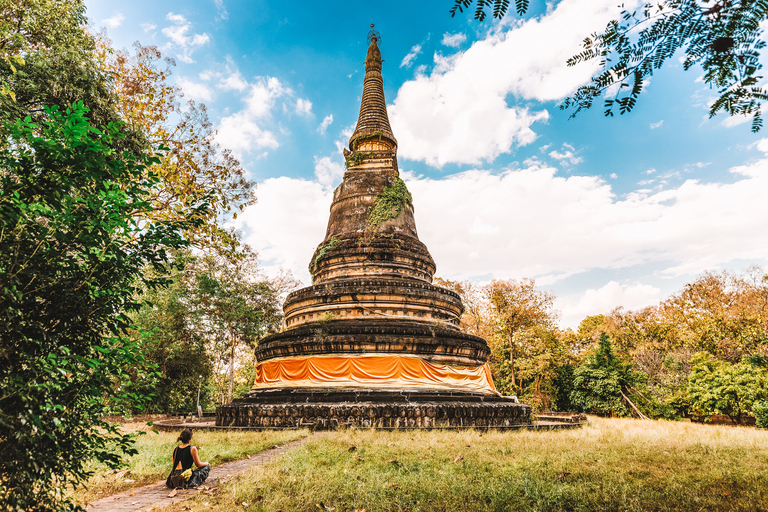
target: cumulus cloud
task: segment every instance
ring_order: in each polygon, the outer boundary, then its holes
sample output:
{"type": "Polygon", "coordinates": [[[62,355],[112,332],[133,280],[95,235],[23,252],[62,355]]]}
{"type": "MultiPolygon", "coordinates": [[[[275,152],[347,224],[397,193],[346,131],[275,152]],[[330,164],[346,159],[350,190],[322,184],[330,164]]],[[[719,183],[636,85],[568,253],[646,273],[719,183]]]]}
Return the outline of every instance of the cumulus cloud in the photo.
{"type": "Polygon", "coordinates": [[[329,126],[333,123],[334,119],[332,114],[328,114],[330,115],[325,116],[322,121],[317,130],[319,133],[324,134],[329,126]]]}
{"type": "Polygon", "coordinates": [[[412,47],[408,54],[403,58],[401,62],[400,67],[409,67],[415,59],[422,51],[422,46],[423,45],[419,44],[412,47]]]}
{"type": "Polygon", "coordinates": [[[562,163],[571,165],[575,165],[583,161],[583,157],[579,157],[575,155],[576,148],[566,143],[562,145],[561,151],[553,150],[549,152],[549,156],[562,163]]]}
{"type": "Polygon", "coordinates": [[[333,161],[331,157],[323,157],[321,158],[315,157],[315,176],[318,183],[324,188],[332,188],[340,183],[345,171],[345,166],[338,162],[333,161]]]}
{"type": "Polygon", "coordinates": [[[245,80],[243,78],[239,72],[233,72],[222,78],[221,79],[218,84],[218,87],[224,90],[236,90],[242,93],[248,86],[248,82],[245,80]]]}
{"type": "Polygon", "coordinates": [[[613,0],[596,0],[591,2],[564,0],[553,10],[540,18],[499,24],[483,39],[472,44],[468,50],[449,56],[434,54],[434,65],[430,74],[419,74],[400,88],[390,108],[390,120],[400,142],[401,154],[406,158],[423,161],[438,167],[450,162],[475,164],[493,159],[500,154],[510,152],[513,146],[529,144],[537,137],[530,126],[548,118],[547,111],[527,109],[519,104],[509,105],[510,98],[523,102],[530,100],[546,101],[559,100],[575,91],[577,87],[588,82],[596,70],[597,62],[567,68],[566,61],[580,45],[585,34],[604,28],[607,22],[617,16],[621,10],[613,0]]]}
{"type": "Polygon", "coordinates": [[[246,153],[264,149],[274,149],[280,145],[273,132],[263,127],[263,123],[268,119],[277,98],[292,92],[275,77],[258,77],[254,83],[249,85],[249,91],[244,100],[245,108],[221,119],[217,132],[217,140],[222,146],[231,150],[240,158],[246,153]]]}
{"type": "Polygon", "coordinates": [[[125,16],[120,12],[112,17],[102,20],[105,25],[110,28],[116,28],[122,25],[123,21],[125,20],[125,16]]]}
{"type": "Polygon", "coordinates": [[[211,89],[204,84],[192,81],[184,77],[177,79],[176,84],[183,92],[186,97],[200,101],[211,101],[213,98],[213,93],[211,89]]]}
{"type": "Polygon", "coordinates": [[[663,297],[661,290],[655,286],[639,283],[623,285],[614,280],[597,289],[589,288],[583,293],[557,298],[555,302],[555,309],[567,312],[561,316],[560,323],[561,327],[567,327],[576,328],[585,317],[609,312],[620,305],[629,310],[638,309],[651,305],[660,301],[663,297]]]}
{"type": "Polygon", "coordinates": [[[445,33],[441,41],[443,45],[451,47],[456,48],[466,41],[467,37],[465,34],[461,33],[452,34],[448,33],[445,33]]]}
{"type": "Polygon", "coordinates": [[[140,25],[145,33],[148,32],[155,30],[157,27],[156,25],[149,23],[144,23],[140,25]]]}
{"type": "Polygon", "coordinates": [[[311,115],[312,103],[306,99],[298,98],[296,102],[295,109],[295,113],[302,115],[311,115]]]}
{"type": "Polygon", "coordinates": [[[752,117],[749,116],[739,115],[726,116],[721,123],[724,126],[729,128],[741,125],[752,121],[752,117]]]}
{"type": "Polygon", "coordinates": [[[183,15],[170,12],[165,18],[173,24],[162,29],[162,33],[171,40],[167,47],[176,49],[178,58],[183,62],[188,63],[193,63],[194,61],[191,56],[194,49],[209,42],[210,38],[206,33],[198,34],[190,34],[192,25],[183,15]]]}

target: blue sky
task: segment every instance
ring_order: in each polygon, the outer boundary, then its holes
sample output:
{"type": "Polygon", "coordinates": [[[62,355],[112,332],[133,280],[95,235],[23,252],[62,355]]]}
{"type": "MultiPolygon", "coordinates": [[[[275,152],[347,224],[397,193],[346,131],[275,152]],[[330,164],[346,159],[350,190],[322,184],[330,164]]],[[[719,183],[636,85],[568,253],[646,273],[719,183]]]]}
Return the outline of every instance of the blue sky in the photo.
{"type": "Polygon", "coordinates": [[[707,116],[707,105],[716,95],[700,81],[700,69],[684,72],[677,58],[650,80],[635,112],[606,119],[599,107],[571,119],[557,105],[596,71],[589,64],[567,69],[565,60],[580,50],[579,41],[617,15],[616,0],[566,0],[551,3],[533,2],[530,15],[480,23],[467,14],[450,17],[451,0],[420,2],[285,2],[210,0],[120,3],[86,0],[92,27],[105,29],[117,48],[130,48],[134,41],[154,45],[176,61],[173,78],[187,98],[206,103],[221,146],[234,150],[258,185],[258,202],[236,220],[247,242],[260,253],[263,270],[273,274],[284,268],[309,285],[307,263],[324,236],[332,192],[345,171],[340,148],[346,145],[357,118],[370,22],[380,33],[385,93],[398,148],[400,170],[413,195],[420,238],[427,244],[438,266],[438,276],[482,283],[494,278],[535,278],[540,287],[555,292],[563,326],[575,326],[586,315],[607,312],[620,305],[631,310],[658,302],[709,268],[742,271],[750,264],[768,264],[768,201],[768,132],[751,134],[749,120],[707,116]]]}

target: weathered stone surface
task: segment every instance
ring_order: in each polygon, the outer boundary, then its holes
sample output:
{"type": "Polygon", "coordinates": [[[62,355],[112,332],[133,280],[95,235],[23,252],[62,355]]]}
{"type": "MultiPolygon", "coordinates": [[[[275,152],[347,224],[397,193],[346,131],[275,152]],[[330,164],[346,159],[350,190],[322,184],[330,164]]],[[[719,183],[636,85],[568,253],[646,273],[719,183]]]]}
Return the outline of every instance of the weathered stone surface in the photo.
{"type": "Polygon", "coordinates": [[[376,317],[414,320],[432,324],[439,323],[448,328],[457,329],[463,308],[459,295],[449,290],[414,279],[369,277],[360,277],[334,280],[299,290],[289,295],[284,305],[286,329],[292,329],[308,323],[323,321],[358,319],[365,317],[376,317]]]}
{"type": "Polygon", "coordinates": [[[402,319],[395,320],[374,318],[356,320],[344,320],[310,324],[270,336],[261,341],[256,350],[257,360],[264,361],[278,357],[332,354],[397,354],[418,355],[433,363],[467,366],[483,365],[491,353],[484,339],[438,324],[433,325],[402,319]]]}
{"type": "Polygon", "coordinates": [[[404,390],[400,393],[371,390],[347,391],[331,390],[265,390],[252,396],[218,408],[216,426],[237,426],[254,427],[332,429],[343,426],[391,429],[396,428],[507,428],[531,424],[531,407],[506,398],[483,394],[412,391],[404,390]]]}

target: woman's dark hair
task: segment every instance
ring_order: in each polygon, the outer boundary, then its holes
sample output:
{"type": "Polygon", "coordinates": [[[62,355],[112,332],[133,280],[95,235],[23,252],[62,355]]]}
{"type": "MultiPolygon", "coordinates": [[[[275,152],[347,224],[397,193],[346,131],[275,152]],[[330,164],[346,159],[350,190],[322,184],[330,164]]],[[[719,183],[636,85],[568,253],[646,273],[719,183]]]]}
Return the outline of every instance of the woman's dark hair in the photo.
{"type": "Polygon", "coordinates": [[[181,441],[183,443],[187,443],[191,440],[192,436],[192,430],[189,428],[185,428],[181,433],[177,440],[177,441],[181,441]]]}

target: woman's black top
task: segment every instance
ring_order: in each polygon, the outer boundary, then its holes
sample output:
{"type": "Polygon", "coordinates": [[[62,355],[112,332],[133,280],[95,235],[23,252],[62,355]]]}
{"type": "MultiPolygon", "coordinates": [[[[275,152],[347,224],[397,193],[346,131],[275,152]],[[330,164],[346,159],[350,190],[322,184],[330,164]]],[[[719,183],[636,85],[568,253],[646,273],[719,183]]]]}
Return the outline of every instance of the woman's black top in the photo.
{"type": "Polygon", "coordinates": [[[179,447],[175,448],[174,454],[175,464],[173,469],[175,469],[179,462],[181,462],[182,468],[184,471],[193,466],[194,462],[191,453],[191,445],[183,448],[179,447]]]}

